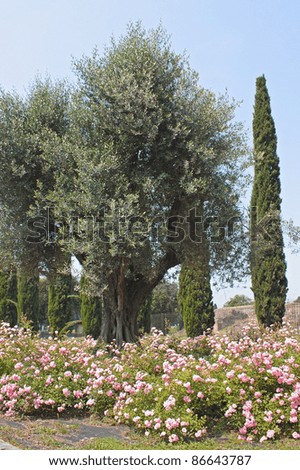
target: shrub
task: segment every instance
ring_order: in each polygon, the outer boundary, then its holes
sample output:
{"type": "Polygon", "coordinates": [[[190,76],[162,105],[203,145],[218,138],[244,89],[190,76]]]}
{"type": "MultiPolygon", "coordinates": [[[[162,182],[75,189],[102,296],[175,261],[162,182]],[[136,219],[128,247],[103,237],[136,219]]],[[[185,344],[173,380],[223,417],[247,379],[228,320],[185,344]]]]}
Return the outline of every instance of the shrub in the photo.
{"type": "Polygon", "coordinates": [[[39,276],[35,275],[31,276],[23,274],[18,275],[18,293],[17,297],[18,307],[18,323],[21,324],[22,317],[24,317],[31,322],[32,326],[36,331],[38,330],[39,318],[39,276]]]}
{"type": "Polygon", "coordinates": [[[183,319],[186,333],[189,337],[194,337],[202,334],[209,329],[213,328],[214,324],[214,310],[212,298],[212,292],[210,284],[210,273],[208,263],[201,262],[201,260],[197,260],[196,262],[183,263],[181,267],[179,282],[178,302],[183,319]]]}
{"type": "Polygon", "coordinates": [[[71,275],[57,274],[50,284],[48,290],[48,315],[49,329],[53,334],[53,332],[62,330],[65,326],[71,319],[71,304],[70,297],[72,289],[72,280],[71,275]]]}
{"type": "Polygon", "coordinates": [[[213,434],[221,430],[234,430],[241,440],[254,441],[286,437],[300,438],[299,418],[300,414],[300,383],[299,379],[300,355],[300,344],[289,328],[285,326],[279,331],[261,330],[257,327],[244,328],[239,337],[235,338],[225,335],[214,335],[183,339],[165,335],[155,330],[141,338],[139,344],[126,344],[120,349],[113,343],[93,353],[96,342],[90,338],[58,338],[40,339],[28,330],[13,328],[3,323],[0,327],[0,412],[10,416],[17,414],[30,414],[50,411],[62,414],[68,410],[83,410],[109,416],[118,423],[125,423],[138,429],[147,436],[157,436],[171,443],[202,438],[207,434],[213,434]]]}
{"type": "Polygon", "coordinates": [[[8,322],[12,326],[16,325],[17,323],[17,277],[15,272],[0,272],[0,321],[8,322]]]}
{"type": "Polygon", "coordinates": [[[80,296],[80,313],[82,321],[82,325],[84,330],[85,335],[89,335],[97,339],[100,335],[101,330],[102,314],[102,306],[101,299],[93,295],[88,295],[85,291],[87,284],[86,278],[82,275],[80,282],[81,291],[80,296]]]}

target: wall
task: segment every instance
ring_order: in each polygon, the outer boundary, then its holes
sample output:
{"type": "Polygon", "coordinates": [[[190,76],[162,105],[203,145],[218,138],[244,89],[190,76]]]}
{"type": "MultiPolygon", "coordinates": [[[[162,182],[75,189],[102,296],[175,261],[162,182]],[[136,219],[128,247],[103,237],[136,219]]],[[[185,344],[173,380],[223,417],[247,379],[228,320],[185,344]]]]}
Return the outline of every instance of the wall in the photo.
{"type": "MultiPolygon", "coordinates": [[[[221,308],[215,310],[215,331],[219,331],[225,328],[232,327],[236,328],[243,324],[250,322],[248,321],[256,322],[256,318],[253,305],[247,305],[245,306],[231,307],[221,308]]],[[[290,303],[286,305],[286,311],[285,320],[300,332],[300,304],[290,303]]]]}

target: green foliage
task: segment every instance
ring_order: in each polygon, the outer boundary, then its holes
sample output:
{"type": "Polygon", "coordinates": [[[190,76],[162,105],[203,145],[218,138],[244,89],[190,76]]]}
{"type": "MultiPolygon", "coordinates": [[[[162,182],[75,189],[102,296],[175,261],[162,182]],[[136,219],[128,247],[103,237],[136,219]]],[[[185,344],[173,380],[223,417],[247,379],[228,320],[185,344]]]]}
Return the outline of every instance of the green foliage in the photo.
{"type": "Polygon", "coordinates": [[[149,333],[151,329],[151,318],[152,306],[153,292],[146,300],[141,308],[138,313],[137,325],[139,333],[149,333]]]}
{"type": "Polygon", "coordinates": [[[48,310],[48,292],[49,282],[47,278],[45,277],[40,277],[39,284],[39,316],[40,324],[45,325],[47,324],[48,310]]]}
{"type": "Polygon", "coordinates": [[[179,328],[183,328],[183,322],[182,317],[179,311],[177,298],[178,290],[178,284],[175,282],[171,282],[168,280],[164,280],[155,287],[143,306],[139,313],[138,322],[139,329],[145,333],[150,332],[151,325],[160,329],[164,332],[168,330],[168,326],[179,326],[179,328]]]}
{"type": "Polygon", "coordinates": [[[80,320],[73,320],[65,324],[65,326],[60,330],[59,335],[61,337],[65,336],[66,335],[71,332],[73,328],[79,325],[82,325],[82,321],[80,320]]]}
{"type": "Polygon", "coordinates": [[[251,265],[252,287],[254,293],[256,314],[259,321],[266,326],[277,323],[281,323],[285,312],[285,305],[287,289],[286,266],[280,214],[281,208],[279,159],[277,155],[277,140],[274,122],[271,113],[270,99],[266,85],[265,76],[257,77],[253,125],[253,131],[255,162],[255,172],[251,203],[251,265]]]}
{"type": "Polygon", "coordinates": [[[49,284],[48,295],[48,317],[49,329],[52,333],[56,331],[60,332],[71,319],[71,304],[70,297],[72,290],[72,280],[71,275],[65,274],[57,274],[54,280],[49,284]]]}
{"type": "MultiPolygon", "coordinates": [[[[46,244],[47,239],[46,226],[40,221],[44,219],[38,218],[40,228],[34,227],[34,219],[30,219],[31,215],[37,216],[40,208],[31,213],[30,208],[36,207],[35,198],[39,191],[48,190],[53,187],[54,182],[55,156],[50,166],[45,157],[48,146],[57,147],[69,124],[67,112],[69,96],[67,88],[64,83],[52,83],[49,79],[42,81],[37,79],[32,85],[24,98],[14,93],[5,92],[0,89],[0,140],[1,144],[0,161],[0,200],[2,209],[0,223],[0,242],[1,262],[4,266],[22,261],[22,269],[26,268],[28,272],[39,263],[46,263],[57,257],[60,252],[59,246],[46,244]],[[29,244],[27,236],[32,237],[29,244]]],[[[49,230],[53,231],[51,220],[49,230]]]]}
{"type": "Polygon", "coordinates": [[[21,324],[22,322],[22,317],[24,317],[28,323],[30,322],[32,329],[37,331],[39,326],[39,275],[33,275],[31,276],[23,274],[18,274],[18,293],[17,297],[18,311],[18,323],[21,324]]]}
{"type": "Polygon", "coordinates": [[[157,315],[163,312],[166,315],[179,315],[178,306],[177,296],[178,292],[178,285],[176,282],[162,281],[153,291],[152,295],[151,312],[152,315],[157,315]]]}
{"type": "Polygon", "coordinates": [[[254,303],[253,300],[248,297],[244,295],[239,295],[237,294],[226,302],[224,305],[224,307],[232,307],[239,306],[250,305],[254,303]]]}
{"type": "Polygon", "coordinates": [[[212,298],[212,293],[210,283],[210,273],[207,264],[201,263],[201,260],[192,262],[186,262],[182,264],[180,273],[179,282],[178,302],[183,319],[187,337],[195,337],[203,334],[206,330],[211,329],[214,325],[214,310],[212,298]]]}
{"type": "Polygon", "coordinates": [[[109,345],[102,344],[96,355],[92,353],[97,341],[90,338],[73,338],[59,337],[42,339],[23,328],[10,328],[4,324],[0,324],[0,374],[5,382],[1,390],[0,412],[12,418],[27,415],[45,416],[52,412],[64,416],[78,412],[113,420],[117,424],[125,424],[143,434],[150,444],[153,437],[174,445],[189,442],[198,443],[198,449],[204,447],[200,441],[232,431],[241,439],[251,443],[292,437],[295,441],[299,440],[299,397],[297,391],[299,387],[300,345],[292,330],[285,326],[280,329],[266,329],[256,325],[241,328],[238,339],[235,334],[214,334],[192,338],[164,335],[158,331],[142,336],[138,344],[128,344],[122,349],[118,348],[115,342],[109,345]]]}
{"type": "Polygon", "coordinates": [[[17,311],[16,304],[12,303],[17,301],[17,277],[15,271],[9,272],[0,272],[0,321],[6,322],[13,326],[17,324],[17,311]]]}
{"type": "Polygon", "coordinates": [[[102,312],[102,305],[101,298],[91,294],[87,291],[88,283],[85,277],[82,275],[80,282],[80,290],[81,288],[80,297],[80,314],[81,316],[83,329],[85,334],[93,337],[94,338],[98,338],[101,332],[102,312]]]}
{"type": "MultiPolygon", "coordinates": [[[[38,263],[47,269],[60,257],[62,249],[75,255],[99,291],[103,291],[105,319],[102,323],[102,336],[108,342],[115,338],[118,343],[135,340],[137,314],[145,301],[169,269],[181,263],[183,246],[190,236],[179,223],[189,217],[189,210],[201,208],[205,200],[205,216],[220,216],[220,223],[240,214],[239,199],[244,183],[243,173],[247,162],[245,141],[241,124],[233,122],[236,104],[226,96],[218,96],[200,86],[198,74],[191,69],[186,56],[174,53],[166,32],[160,27],[147,33],[140,24],[130,24],[126,36],[111,41],[102,56],[97,52],[74,63],[78,79],[71,95],[64,84],[37,81],[24,100],[13,94],[0,92],[0,131],[1,149],[0,200],[5,216],[1,219],[0,242],[1,251],[9,258],[12,253],[26,265],[38,263]],[[55,213],[50,218],[50,242],[23,244],[28,235],[27,217],[39,214],[41,228],[30,226],[39,240],[47,230],[43,225],[44,207],[55,207],[55,213]],[[61,221],[59,230],[53,219],[61,221]]],[[[213,270],[227,279],[239,277],[245,266],[243,239],[211,244],[213,270]]]]}

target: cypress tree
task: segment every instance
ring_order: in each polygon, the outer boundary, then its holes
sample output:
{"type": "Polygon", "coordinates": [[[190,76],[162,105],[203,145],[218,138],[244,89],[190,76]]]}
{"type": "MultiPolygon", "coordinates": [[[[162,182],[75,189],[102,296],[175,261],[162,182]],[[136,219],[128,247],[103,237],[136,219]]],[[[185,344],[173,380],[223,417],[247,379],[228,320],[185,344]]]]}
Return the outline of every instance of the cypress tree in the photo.
{"type": "Polygon", "coordinates": [[[179,278],[179,285],[178,300],[179,306],[183,319],[185,330],[188,337],[193,337],[201,335],[208,329],[213,328],[214,324],[214,311],[212,297],[212,292],[210,284],[210,272],[208,262],[196,258],[193,260],[185,260],[181,266],[179,278]]]}
{"type": "Polygon", "coordinates": [[[94,338],[99,338],[101,331],[102,309],[102,304],[100,298],[96,296],[90,295],[86,292],[87,282],[86,278],[82,275],[80,282],[80,286],[81,290],[80,294],[81,304],[80,311],[83,329],[85,334],[93,337],[94,338]]]}
{"type": "Polygon", "coordinates": [[[47,278],[45,277],[41,277],[39,281],[39,319],[40,327],[44,326],[47,324],[48,312],[48,285],[49,283],[47,278]]]}
{"type": "Polygon", "coordinates": [[[17,277],[15,271],[9,272],[0,272],[0,321],[8,323],[12,326],[15,326],[17,323],[17,277]]]}
{"type": "Polygon", "coordinates": [[[252,288],[254,293],[256,314],[259,322],[267,327],[273,324],[280,324],[285,313],[285,305],[287,289],[286,266],[280,214],[281,214],[280,177],[279,159],[277,155],[277,140],[275,126],[272,116],[269,96],[265,76],[257,77],[253,124],[254,158],[254,167],[255,171],[251,202],[251,266],[252,288]]]}
{"type": "Polygon", "coordinates": [[[33,330],[37,331],[39,326],[39,275],[34,275],[30,276],[25,274],[18,274],[18,293],[17,297],[18,309],[18,324],[22,323],[22,317],[25,317],[26,320],[31,322],[33,330]]]}
{"type": "Polygon", "coordinates": [[[152,298],[152,294],[150,294],[143,305],[138,314],[137,325],[139,333],[140,332],[145,333],[149,333],[151,329],[151,314],[152,298]]]}
{"type": "Polygon", "coordinates": [[[70,297],[72,289],[72,279],[70,274],[57,274],[53,280],[51,280],[48,290],[48,319],[49,329],[52,333],[56,331],[60,331],[69,322],[71,318],[71,301],[70,297]]]}

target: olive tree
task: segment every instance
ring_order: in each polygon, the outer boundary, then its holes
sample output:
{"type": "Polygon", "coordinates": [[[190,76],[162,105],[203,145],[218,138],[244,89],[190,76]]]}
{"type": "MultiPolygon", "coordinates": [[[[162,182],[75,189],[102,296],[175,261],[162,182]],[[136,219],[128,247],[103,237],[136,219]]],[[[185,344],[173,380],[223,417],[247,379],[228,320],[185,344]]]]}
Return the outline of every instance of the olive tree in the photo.
{"type": "Polygon", "coordinates": [[[212,217],[230,218],[239,214],[238,205],[241,177],[246,158],[245,140],[240,124],[233,121],[236,104],[226,96],[218,96],[200,86],[197,73],[191,69],[185,56],[173,52],[167,34],[160,28],[146,32],[139,23],[128,26],[127,34],[118,40],[113,39],[102,55],[96,50],[91,57],[84,57],[74,63],[78,79],[72,99],[69,130],[63,138],[48,145],[43,157],[54,170],[55,182],[53,190],[46,191],[43,187],[36,198],[36,206],[40,209],[51,205],[58,226],[57,241],[77,258],[94,283],[95,290],[103,299],[101,337],[106,341],[134,341],[137,333],[137,316],[144,302],[169,269],[178,265],[184,260],[192,243],[201,252],[201,237],[205,235],[210,245],[212,264],[218,269],[225,264],[227,270],[243,258],[232,254],[242,248],[223,237],[216,243],[210,243],[213,238],[204,223],[212,217]]]}

